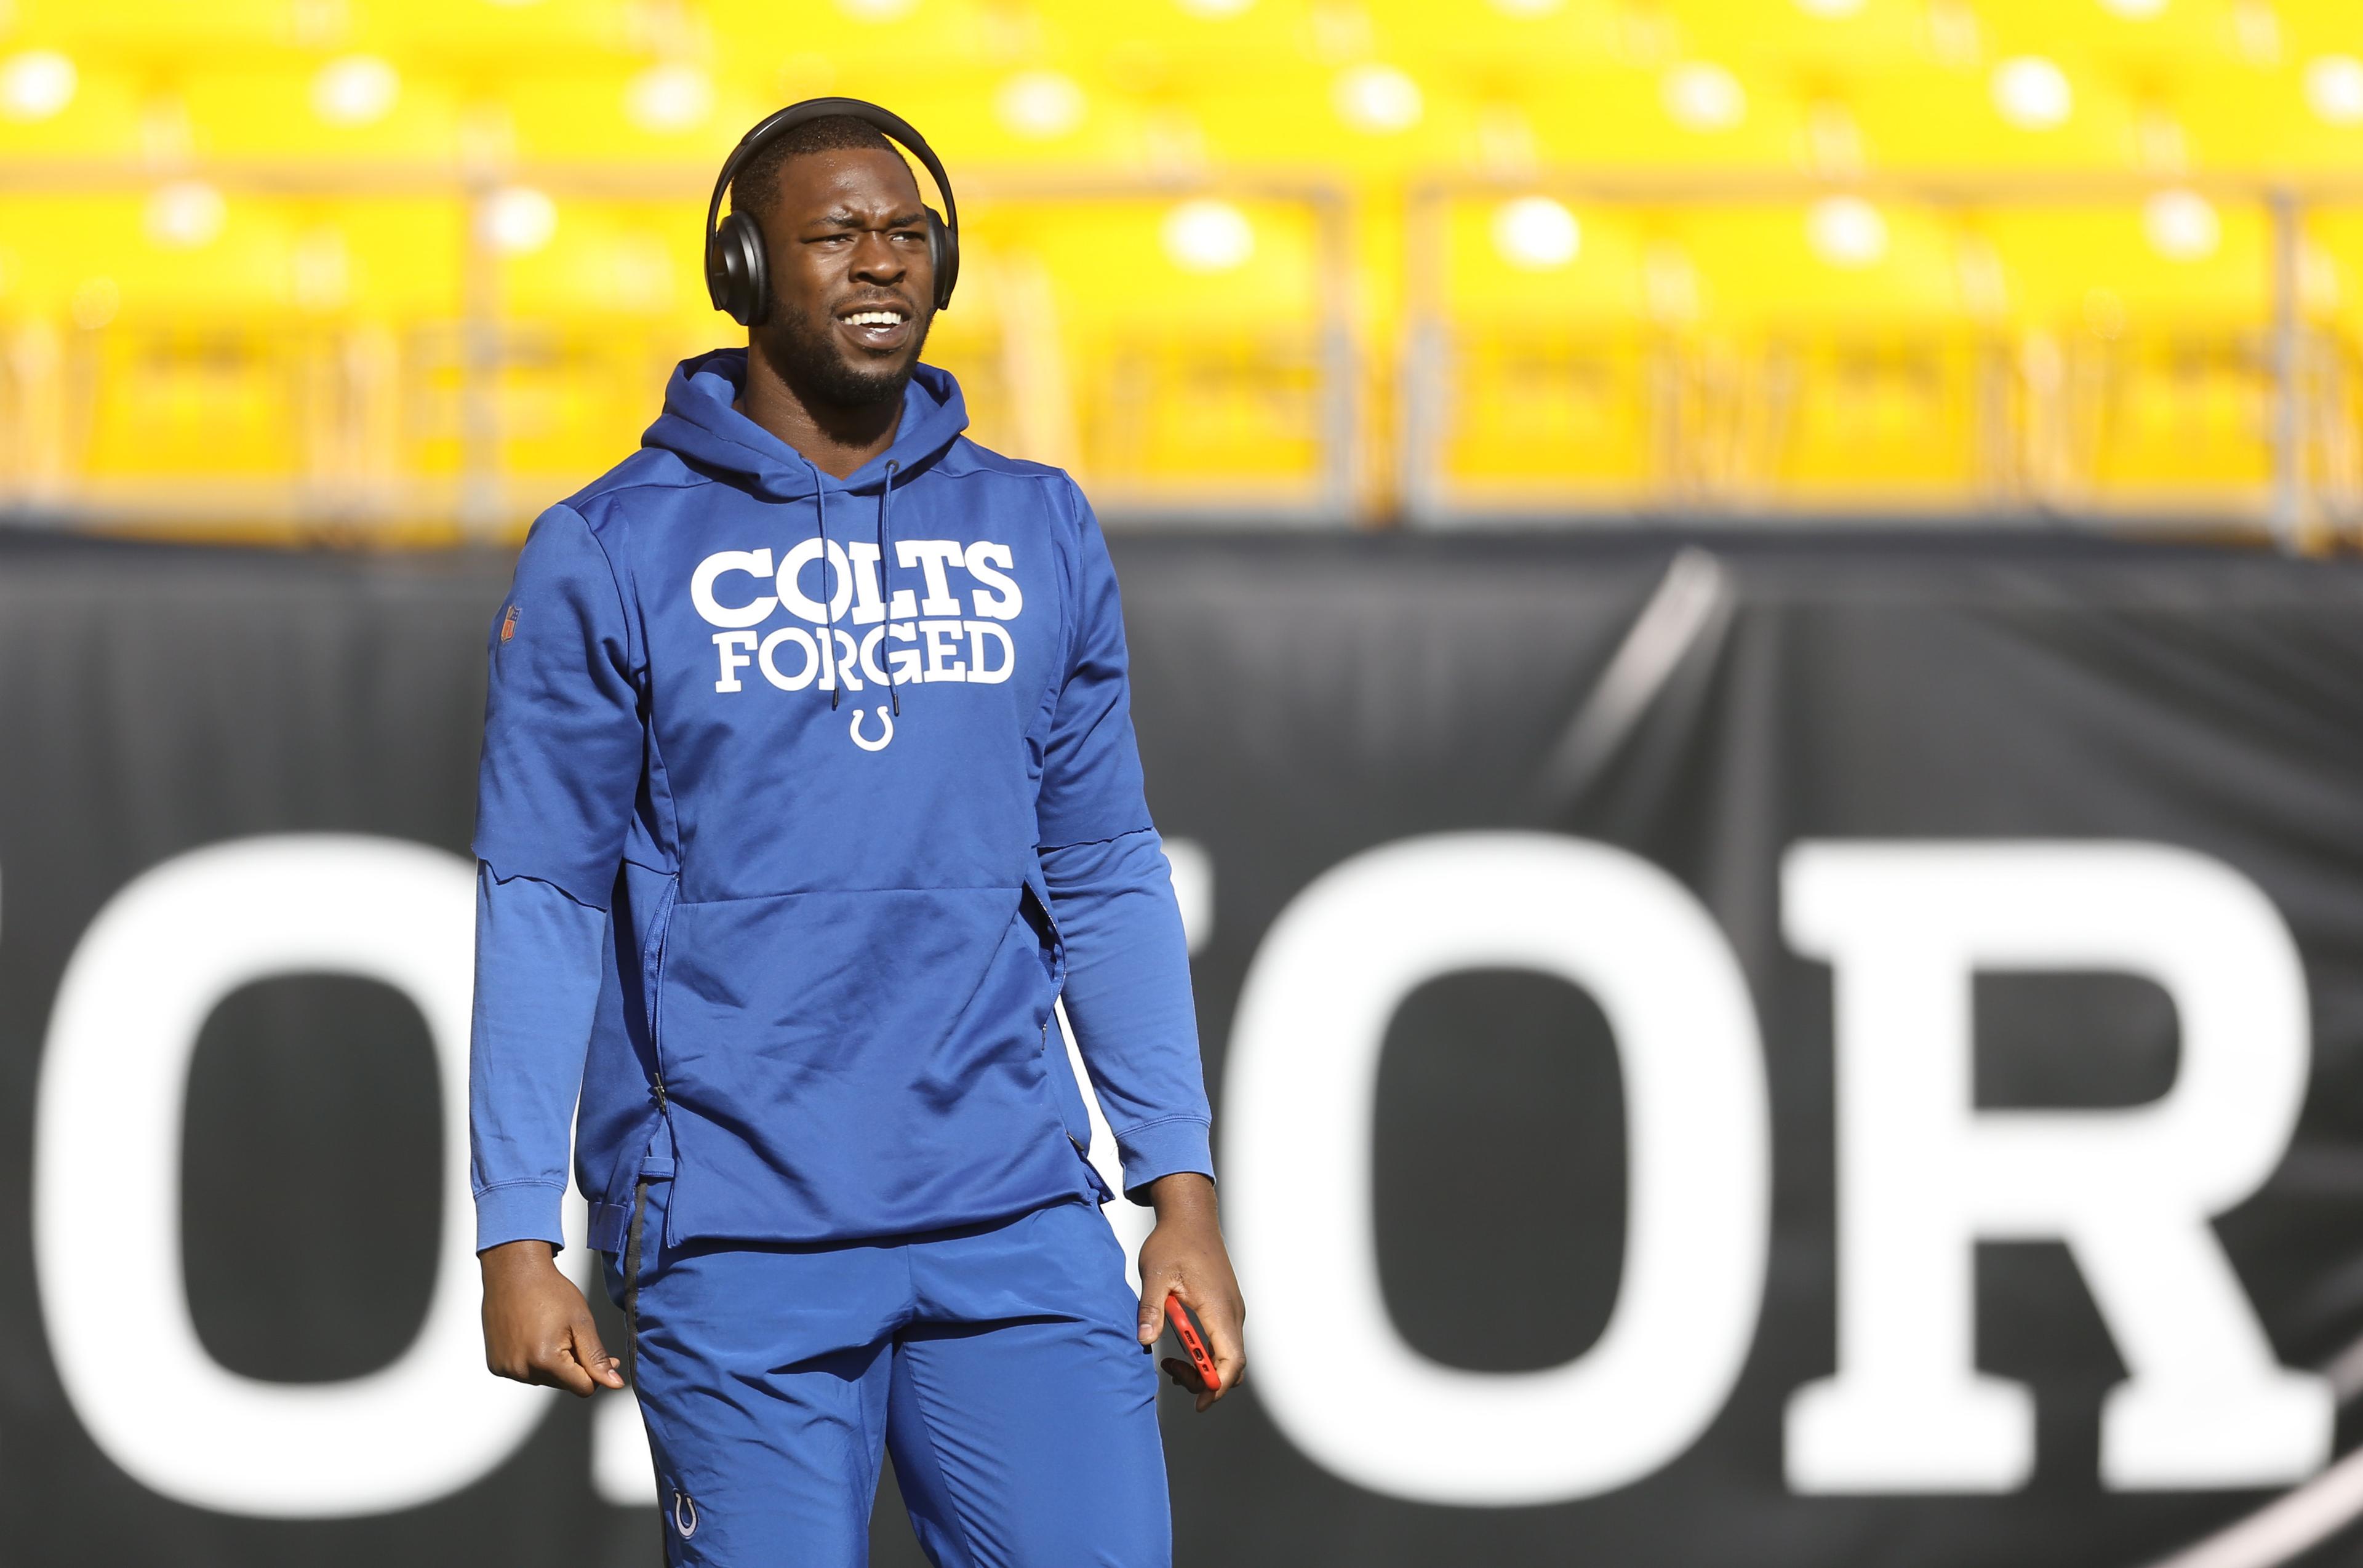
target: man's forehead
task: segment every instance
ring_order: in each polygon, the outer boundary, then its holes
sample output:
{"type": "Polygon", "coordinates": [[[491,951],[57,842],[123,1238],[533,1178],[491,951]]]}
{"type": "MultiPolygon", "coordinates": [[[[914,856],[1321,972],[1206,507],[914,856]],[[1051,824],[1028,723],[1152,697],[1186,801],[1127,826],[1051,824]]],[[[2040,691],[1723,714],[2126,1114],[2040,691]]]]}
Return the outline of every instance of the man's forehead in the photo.
{"type": "Polygon", "coordinates": [[[916,206],[921,200],[917,183],[907,164],[896,152],[874,149],[849,149],[804,153],[787,160],[781,169],[778,195],[785,215],[798,221],[825,217],[837,210],[916,206]]]}

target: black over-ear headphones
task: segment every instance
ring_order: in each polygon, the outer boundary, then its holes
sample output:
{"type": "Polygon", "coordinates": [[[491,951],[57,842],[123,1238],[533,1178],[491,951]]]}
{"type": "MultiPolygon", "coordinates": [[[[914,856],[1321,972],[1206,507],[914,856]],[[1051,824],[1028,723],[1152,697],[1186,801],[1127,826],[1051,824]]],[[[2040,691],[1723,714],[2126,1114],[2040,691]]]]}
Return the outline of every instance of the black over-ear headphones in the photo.
{"type": "Polygon", "coordinates": [[[735,212],[717,222],[724,195],[739,171],[763,144],[800,126],[826,117],[845,116],[868,123],[909,151],[930,176],[943,199],[945,213],[925,208],[934,274],[934,309],[940,311],[949,306],[959,272],[958,209],[946,170],[925,140],[908,122],[878,105],[849,97],[824,97],[803,101],[775,112],[749,130],[726,161],[715,185],[706,220],[705,270],[712,303],[744,326],[759,325],[769,317],[771,300],[766,250],[760,228],[751,213],[735,212]]]}

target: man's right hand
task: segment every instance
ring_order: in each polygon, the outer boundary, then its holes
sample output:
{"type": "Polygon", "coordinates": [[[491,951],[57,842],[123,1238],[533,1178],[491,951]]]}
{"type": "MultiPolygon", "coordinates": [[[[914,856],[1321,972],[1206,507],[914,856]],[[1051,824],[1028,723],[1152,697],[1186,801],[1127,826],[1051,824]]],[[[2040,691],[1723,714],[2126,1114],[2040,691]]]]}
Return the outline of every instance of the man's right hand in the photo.
{"type": "Polygon", "coordinates": [[[483,1278],[483,1320],[488,1368],[496,1375],[532,1385],[559,1387],[586,1398],[599,1387],[620,1389],[625,1385],[619,1359],[605,1352],[583,1295],[556,1268],[553,1248],[544,1240],[519,1240],[487,1249],[479,1254],[483,1278]]]}

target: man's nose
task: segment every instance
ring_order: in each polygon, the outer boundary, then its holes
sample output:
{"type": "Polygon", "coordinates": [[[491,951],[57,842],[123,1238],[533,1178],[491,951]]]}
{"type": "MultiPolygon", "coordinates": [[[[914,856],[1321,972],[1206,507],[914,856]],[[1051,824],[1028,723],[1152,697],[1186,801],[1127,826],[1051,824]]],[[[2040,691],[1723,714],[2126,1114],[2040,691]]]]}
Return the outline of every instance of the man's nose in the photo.
{"type": "Polygon", "coordinates": [[[907,270],[907,261],[886,236],[874,233],[864,235],[857,246],[853,270],[854,276],[867,281],[891,282],[900,279],[907,270]]]}

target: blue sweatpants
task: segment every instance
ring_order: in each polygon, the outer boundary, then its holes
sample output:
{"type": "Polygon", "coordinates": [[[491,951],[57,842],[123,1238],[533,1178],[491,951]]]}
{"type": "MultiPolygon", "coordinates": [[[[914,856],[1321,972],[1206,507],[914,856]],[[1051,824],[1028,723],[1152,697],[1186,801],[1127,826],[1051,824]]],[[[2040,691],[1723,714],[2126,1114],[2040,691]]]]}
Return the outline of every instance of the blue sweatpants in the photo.
{"type": "MultiPolygon", "coordinates": [[[[1010,1220],[876,1243],[789,1245],[705,1242],[660,1249],[666,1184],[649,1186],[638,1288],[637,1387],[654,1456],[668,1563],[679,1568],[864,1568],[882,1451],[890,1452],[917,1539],[938,1568],[1170,1568],[1171,1530],[1151,1358],[1141,1353],[1122,1251],[1097,1209],[1078,1198],[1010,1220]]],[[[622,1258],[606,1254],[606,1284],[620,1305],[626,1294],[622,1258]]]]}

